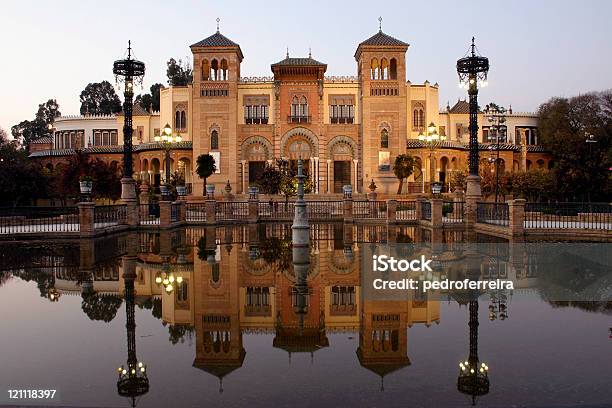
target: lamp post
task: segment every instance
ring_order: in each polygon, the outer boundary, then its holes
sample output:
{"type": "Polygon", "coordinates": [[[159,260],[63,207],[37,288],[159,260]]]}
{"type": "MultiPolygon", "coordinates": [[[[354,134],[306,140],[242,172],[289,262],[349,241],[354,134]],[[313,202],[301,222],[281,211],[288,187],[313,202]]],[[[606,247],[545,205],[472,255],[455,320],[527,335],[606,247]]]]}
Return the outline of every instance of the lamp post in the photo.
{"type": "MultiPolygon", "coordinates": [[[[439,135],[435,124],[432,122],[428,125],[426,135],[422,130],[418,136],[419,141],[426,143],[424,144],[429,148],[430,152],[430,181],[433,194],[435,179],[435,175],[434,154],[438,141],[446,141],[446,135],[439,135]]],[[[423,187],[423,194],[424,192],[424,185],[423,187]]]]}
{"type": "Polygon", "coordinates": [[[181,136],[178,134],[174,136],[172,134],[172,130],[169,124],[166,124],[163,129],[162,135],[160,137],[159,135],[154,137],[155,142],[160,143],[165,151],[165,187],[162,191],[166,197],[169,193],[170,187],[170,175],[171,171],[170,166],[170,153],[172,149],[173,144],[181,142],[182,140],[181,136]]]}
{"type": "Polygon", "coordinates": [[[484,112],[490,124],[489,133],[489,137],[490,141],[495,140],[495,145],[491,144],[489,147],[492,153],[496,150],[496,157],[492,155],[488,160],[490,164],[495,163],[495,202],[498,202],[499,190],[499,143],[506,141],[507,128],[506,121],[506,109],[494,103],[490,103],[486,107],[484,112]]]}
{"type": "Polygon", "coordinates": [[[469,112],[470,120],[469,129],[470,133],[469,144],[469,173],[467,181],[467,187],[466,196],[477,197],[481,197],[480,178],[478,170],[479,164],[478,137],[478,104],[477,97],[479,84],[483,87],[487,86],[487,79],[489,67],[489,62],[487,58],[477,54],[474,38],[472,36],[472,42],[468,55],[458,60],[456,66],[459,77],[460,87],[468,89],[469,101],[469,112]]]}
{"type": "Polygon", "coordinates": [[[134,92],[133,88],[135,82],[142,84],[143,79],[145,72],[145,63],[134,59],[131,54],[131,40],[128,43],[128,55],[126,59],[118,60],[113,63],[113,71],[117,85],[124,83],[124,101],[123,106],[124,122],[123,131],[124,135],[123,158],[123,166],[122,191],[121,198],[125,201],[136,201],[135,183],[133,178],[132,143],[133,130],[132,127],[132,117],[134,92]]]}

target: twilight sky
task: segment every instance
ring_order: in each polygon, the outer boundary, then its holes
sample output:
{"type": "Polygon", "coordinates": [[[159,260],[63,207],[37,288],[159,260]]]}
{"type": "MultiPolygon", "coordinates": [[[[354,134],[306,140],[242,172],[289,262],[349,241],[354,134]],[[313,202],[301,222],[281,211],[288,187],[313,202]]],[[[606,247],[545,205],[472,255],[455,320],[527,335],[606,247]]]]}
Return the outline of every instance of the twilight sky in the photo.
{"type": "Polygon", "coordinates": [[[466,96],[465,92],[457,87],[456,60],[464,55],[473,34],[482,54],[489,57],[491,65],[489,87],[481,91],[481,105],[493,101],[506,106],[510,103],[515,111],[531,111],[552,96],[569,96],[590,91],[612,88],[612,25],[608,23],[612,10],[612,2],[607,0],[565,1],[556,0],[506,1],[409,1],[403,0],[333,2],[316,0],[306,2],[268,1],[175,1],[107,0],[100,2],[77,0],[36,1],[30,0],[2,1],[0,33],[3,62],[0,66],[0,126],[10,132],[10,127],[22,120],[33,118],[39,104],[50,98],[58,99],[62,114],[79,114],[79,93],[89,83],[106,79],[113,83],[112,62],[123,56],[128,38],[132,40],[136,56],[146,64],[145,91],[154,82],[166,84],[165,63],[169,57],[191,60],[189,45],[215,33],[215,18],[221,18],[221,32],[241,45],[245,58],[242,64],[242,76],[270,76],[270,64],[284,58],[287,46],[291,56],[306,56],[310,46],[314,58],[328,64],[327,75],[355,75],[356,65],[353,55],[358,43],[376,33],[379,14],[383,19],[383,31],[410,44],[407,56],[407,79],[415,83],[440,83],[440,106],[466,96]]]}

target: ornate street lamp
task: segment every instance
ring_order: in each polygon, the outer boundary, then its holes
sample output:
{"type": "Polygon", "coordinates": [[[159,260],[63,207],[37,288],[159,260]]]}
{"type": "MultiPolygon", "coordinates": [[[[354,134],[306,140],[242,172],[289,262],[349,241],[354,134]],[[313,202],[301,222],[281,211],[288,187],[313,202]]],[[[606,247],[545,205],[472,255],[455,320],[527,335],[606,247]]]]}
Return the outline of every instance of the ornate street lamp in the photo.
{"type": "Polygon", "coordinates": [[[469,100],[469,109],[470,121],[469,128],[470,132],[469,145],[469,173],[467,181],[467,187],[466,196],[478,197],[481,195],[480,184],[480,178],[478,170],[479,164],[478,137],[478,103],[477,99],[478,91],[478,85],[487,86],[487,79],[489,67],[489,62],[487,58],[477,54],[474,37],[472,37],[471,52],[466,56],[457,61],[457,71],[459,76],[460,86],[468,90],[469,100]]]}
{"type": "Polygon", "coordinates": [[[170,154],[172,147],[174,143],[178,143],[182,141],[182,137],[178,134],[174,136],[172,134],[172,130],[169,124],[166,124],[163,129],[162,135],[155,136],[154,138],[155,142],[160,143],[165,151],[165,185],[160,187],[163,196],[167,197],[169,193],[170,189],[170,175],[171,171],[170,166],[170,154]]]}
{"type": "Polygon", "coordinates": [[[422,142],[429,148],[430,152],[430,179],[432,194],[439,194],[441,191],[441,185],[436,185],[435,180],[434,152],[437,146],[438,141],[446,141],[446,135],[439,135],[435,124],[432,122],[428,125],[426,134],[421,131],[417,138],[422,142]]]}
{"type": "Polygon", "coordinates": [[[133,100],[134,92],[133,88],[135,82],[142,86],[142,83],[145,72],[145,65],[143,62],[133,59],[131,53],[131,40],[128,43],[128,54],[127,59],[118,60],[113,63],[113,71],[118,87],[120,83],[124,83],[124,102],[123,107],[124,121],[123,134],[124,132],[123,166],[122,191],[121,200],[136,200],[135,182],[133,178],[132,145],[133,128],[132,127],[133,100]]]}
{"type": "Polygon", "coordinates": [[[135,311],[135,303],[134,278],[125,278],[126,323],[128,354],[127,365],[121,365],[118,369],[117,391],[119,395],[130,399],[132,407],[136,407],[136,399],[149,392],[149,382],[146,371],[146,365],[142,362],[138,361],[136,355],[136,334],[135,311]]]}
{"type": "Polygon", "coordinates": [[[506,109],[493,103],[489,103],[486,107],[484,112],[490,124],[489,133],[489,142],[495,140],[495,144],[490,144],[489,148],[491,152],[491,156],[488,160],[490,164],[495,163],[495,173],[496,177],[495,192],[495,202],[498,202],[499,190],[499,152],[500,142],[505,142],[507,133],[506,116],[506,109]],[[492,155],[495,150],[496,154],[496,157],[492,155]]]}
{"type": "Polygon", "coordinates": [[[490,385],[488,377],[488,370],[489,368],[487,364],[479,361],[478,354],[478,302],[477,295],[472,295],[469,304],[469,355],[468,359],[459,363],[459,374],[457,382],[457,389],[462,393],[471,396],[472,400],[472,405],[476,405],[476,397],[488,394],[490,385]]]}

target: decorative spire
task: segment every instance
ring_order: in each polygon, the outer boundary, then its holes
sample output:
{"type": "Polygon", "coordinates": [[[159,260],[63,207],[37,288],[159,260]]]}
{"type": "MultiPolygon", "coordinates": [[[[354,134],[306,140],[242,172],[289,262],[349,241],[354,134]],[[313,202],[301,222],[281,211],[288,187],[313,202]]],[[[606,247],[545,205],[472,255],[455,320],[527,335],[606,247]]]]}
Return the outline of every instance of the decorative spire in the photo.
{"type": "Polygon", "coordinates": [[[312,58],[311,47],[309,47],[309,58],[312,58]]]}
{"type": "Polygon", "coordinates": [[[383,33],[382,32],[382,18],[380,15],[378,19],[379,23],[379,32],[383,33]]]}
{"type": "Polygon", "coordinates": [[[286,58],[289,58],[289,49],[287,46],[286,53],[286,58]]]}
{"type": "Polygon", "coordinates": [[[219,21],[221,21],[221,20],[218,16],[217,19],[217,32],[219,32],[219,21]]]}
{"type": "Polygon", "coordinates": [[[128,40],[128,59],[131,59],[131,40],[128,40]]]}
{"type": "Polygon", "coordinates": [[[475,53],[475,38],[473,35],[472,39],[471,50],[472,56],[473,56],[477,55],[475,53]]]}

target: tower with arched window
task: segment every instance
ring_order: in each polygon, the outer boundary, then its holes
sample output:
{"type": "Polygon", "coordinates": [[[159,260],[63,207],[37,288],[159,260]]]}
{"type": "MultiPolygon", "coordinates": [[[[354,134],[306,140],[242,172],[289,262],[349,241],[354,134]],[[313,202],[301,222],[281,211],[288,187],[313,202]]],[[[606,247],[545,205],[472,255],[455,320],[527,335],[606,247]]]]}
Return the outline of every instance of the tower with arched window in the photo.
{"type": "MultiPolygon", "coordinates": [[[[217,29],[216,33],[192,45],[191,49],[193,56],[193,83],[192,87],[193,119],[191,126],[193,130],[193,163],[195,167],[198,155],[210,153],[216,160],[217,172],[207,179],[208,183],[215,184],[219,191],[228,179],[233,186],[237,181],[235,166],[238,160],[236,147],[238,143],[237,133],[238,115],[238,84],[240,77],[240,66],[243,56],[240,46],[225,36],[217,29]]],[[[194,179],[193,188],[194,194],[202,195],[204,187],[202,179],[194,179]]],[[[183,118],[180,113],[174,118],[183,124],[183,118]]]]}
{"type": "Polygon", "coordinates": [[[393,163],[396,157],[406,151],[407,126],[407,97],[405,55],[409,45],[380,31],[359,44],[354,56],[358,64],[358,78],[360,89],[360,111],[362,127],[362,154],[359,172],[360,188],[364,192],[366,184],[374,180],[380,192],[393,193],[397,182],[392,170],[393,163]]]}

